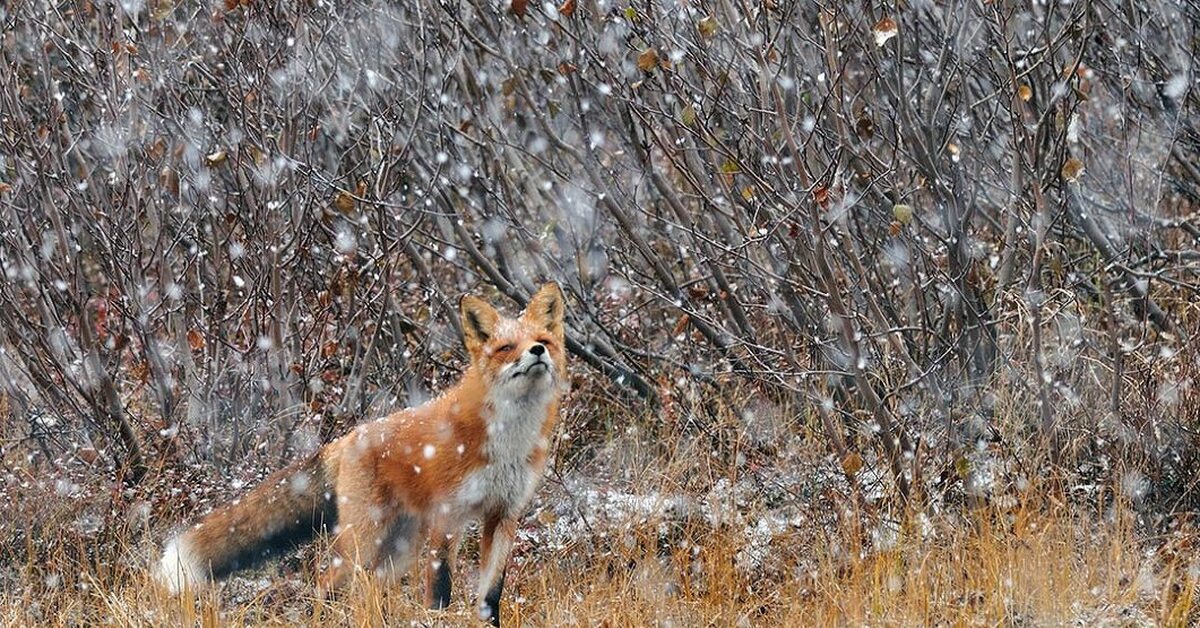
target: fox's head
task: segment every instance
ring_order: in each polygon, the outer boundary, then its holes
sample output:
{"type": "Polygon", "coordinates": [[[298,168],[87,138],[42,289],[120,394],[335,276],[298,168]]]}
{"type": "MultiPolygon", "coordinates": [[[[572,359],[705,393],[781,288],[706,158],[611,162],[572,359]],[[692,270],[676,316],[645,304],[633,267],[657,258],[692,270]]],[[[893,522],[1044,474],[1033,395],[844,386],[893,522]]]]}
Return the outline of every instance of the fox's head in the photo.
{"type": "Polygon", "coordinates": [[[564,298],[561,290],[556,283],[546,283],[532,298],[523,314],[515,319],[502,316],[490,304],[473,296],[464,296],[461,301],[461,315],[466,347],[471,357],[472,366],[478,370],[485,383],[494,388],[503,388],[517,395],[541,391],[550,391],[560,385],[565,376],[564,298]]]}

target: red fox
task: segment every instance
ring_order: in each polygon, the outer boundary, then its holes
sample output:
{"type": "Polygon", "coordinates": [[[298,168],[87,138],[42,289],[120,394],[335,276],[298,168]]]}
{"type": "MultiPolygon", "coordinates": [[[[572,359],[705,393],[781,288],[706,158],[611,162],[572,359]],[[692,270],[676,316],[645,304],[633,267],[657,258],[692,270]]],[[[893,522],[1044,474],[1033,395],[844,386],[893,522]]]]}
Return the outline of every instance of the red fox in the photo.
{"type": "Polygon", "coordinates": [[[460,299],[461,321],[471,364],[457,385],[421,407],[406,409],[362,426],[320,449],[308,459],[272,475],[251,492],[205,516],[198,524],[166,543],[156,578],[173,593],[219,578],[290,546],[306,541],[323,528],[332,532],[333,559],[317,582],[320,595],[331,593],[345,583],[358,567],[383,575],[403,575],[426,539],[432,554],[426,573],[426,602],[433,608],[443,608],[450,603],[450,575],[464,527],[471,521],[481,521],[480,570],[477,593],[480,617],[499,625],[499,601],[517,522],[541,478],[565,383],[564,300],[560,288],[553,283],[542,286],[519,319],[504,318],[488,303],[469,295],[460,299]]]}

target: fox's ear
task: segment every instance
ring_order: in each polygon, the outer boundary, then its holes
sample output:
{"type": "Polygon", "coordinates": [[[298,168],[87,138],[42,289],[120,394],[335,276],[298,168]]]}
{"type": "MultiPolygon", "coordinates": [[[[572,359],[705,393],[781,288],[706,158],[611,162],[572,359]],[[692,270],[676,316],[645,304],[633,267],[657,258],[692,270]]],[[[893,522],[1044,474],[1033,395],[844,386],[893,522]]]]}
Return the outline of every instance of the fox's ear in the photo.
{"type": "Polygon", "coordinates": [[[558,284],[552,282],[543,285],[539,290],[530,300],[523,316],[526,321],[540,326],[551,333],[561,337],[564,333],[564,313],[565,307],[563,294],[558,284]]]}
{"type": "Polygon", "coordinates": [[[469,295],[464,295],[460,301],[461,318],[465,345],[471,355],[475,355],[482,350],[483,345],[489,340],[494,332],[499,320],[499,314],[490,304],[476,297],[469,295]]]}

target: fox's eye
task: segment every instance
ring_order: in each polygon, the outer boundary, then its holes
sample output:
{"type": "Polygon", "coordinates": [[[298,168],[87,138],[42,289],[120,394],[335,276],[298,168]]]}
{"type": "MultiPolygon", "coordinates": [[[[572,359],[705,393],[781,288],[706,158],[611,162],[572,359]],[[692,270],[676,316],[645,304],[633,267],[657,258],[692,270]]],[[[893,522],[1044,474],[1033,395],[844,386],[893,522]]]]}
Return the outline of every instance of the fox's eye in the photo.
{"type": "Polygon", "coordinates": [[[537,341],[541,344],[548,347],[553,345],[553,343],[550,339],[546,338],[542,338],[537,341]]]}
{"type": "Polygon", "coordinates": [[[503,353],[510,352],[515,348],[513,344],[509,343],[502,346],[498,349],[498,352],[503,353]]]}

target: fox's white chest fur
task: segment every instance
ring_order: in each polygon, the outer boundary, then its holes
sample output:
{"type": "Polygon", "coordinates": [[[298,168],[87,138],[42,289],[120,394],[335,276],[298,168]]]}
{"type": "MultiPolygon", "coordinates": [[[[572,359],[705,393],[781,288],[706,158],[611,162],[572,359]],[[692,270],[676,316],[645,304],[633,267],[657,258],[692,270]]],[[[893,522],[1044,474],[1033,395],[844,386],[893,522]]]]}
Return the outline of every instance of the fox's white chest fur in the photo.
{"type": "Polygon", "coordinates": [[[545,447],[541,433],[553,395],[550,387],[536,388],[518,396],[493,395],[489,400],[490,414],[486,415],[487,431],[484,447],[487,463],[469,475],[455,495],[455,505],[478,517],[488,511],[500,510],[508,514],[519,512],[529,500],[538,482],[538,474],[529,461],[535,447],[545,447]]]}

